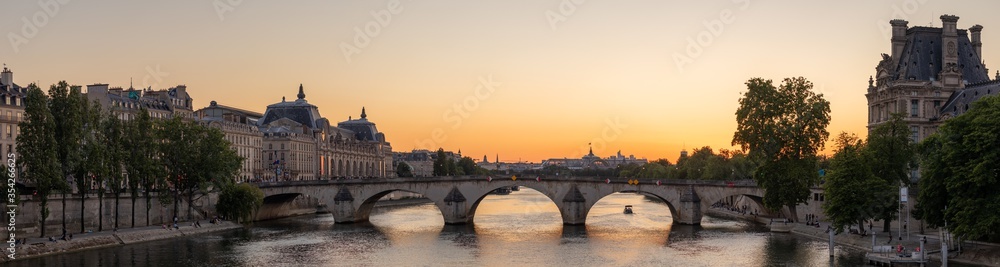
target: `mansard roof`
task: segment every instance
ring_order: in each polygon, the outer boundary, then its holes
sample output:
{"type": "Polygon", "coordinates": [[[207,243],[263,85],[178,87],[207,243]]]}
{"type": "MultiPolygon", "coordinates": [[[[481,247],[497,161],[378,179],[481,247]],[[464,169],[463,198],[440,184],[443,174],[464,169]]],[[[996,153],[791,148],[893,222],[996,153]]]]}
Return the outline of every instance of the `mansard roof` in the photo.
{"type": "MultiPolygon", "coordinates": [[[[906,42],[894,71],[897,80],[928,80],[937,79],[937,75],[942,69],[942,28],[913,27],[906,30],[906,42]]],[[[976,52],[968,36],[968,30],[959,29],[957,39],[958,67],[963,75],[963,79],[969,83],[980,83],[990,80],[987,71],[980,56],[976,52]]]]}
{"type": "Polygon", "coordinates": [[[282,98],[282,102],[276,103],[268,106],[259,124],[263,126],[282,118],[287,118],[306,126],[311,129],[315,129],[319,126],[317,122],[322,119],[316,106],[308,103],[305,99],[300,84],[300,98],[294,101],[286,101],[282,98]]]}
{"type": "Polygon", "coordinates": [[[995,80],[991,81],[967,85],[964,89],[954,92],[940,110],[942,114],[947,114],[953,116],[959,115],[971,108],[972,103],[985,96],[992,95],[996,95],[1000,94],[1000,80],[995,80]]]}

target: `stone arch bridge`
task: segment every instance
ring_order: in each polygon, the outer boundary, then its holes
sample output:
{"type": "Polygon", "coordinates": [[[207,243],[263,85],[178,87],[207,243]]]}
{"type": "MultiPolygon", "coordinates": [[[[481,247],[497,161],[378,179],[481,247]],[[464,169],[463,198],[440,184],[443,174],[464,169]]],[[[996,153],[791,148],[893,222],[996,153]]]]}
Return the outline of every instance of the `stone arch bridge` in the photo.
{"type": "MultiPolygon", "coordinates": [[[[447,224],[464,224],[473,222],[477,207],[486,195],[498,188],[514,186],[526,187],[539,191],[553,201],[559,210],[564,224],[577,225],[585,223],[589,211],[600,199],[613,193],[624,192],[637,193],[660,199],[667,203],[675,224],[700,224],[703,212],[716,202],[732,196],[745,196],[760,205],[763,192],[752,180],[730,182],[693,180],[639,180],[619,178],[533,176],[517,177],[477,176],[459,176],[455,177],[358,179],[350,180],[318,180],[263,183],[256,184],[265,192],[265,203],[288,201],[302,195],[313,197],[326,206],[333,215],[337,223],[366,222],[376,202],[385,195],[397,191],[417,193],[431,200],[439,209],[447,224]]],[[[270,207],[281,207],[281,205],[270,205],[270,207]]]]}

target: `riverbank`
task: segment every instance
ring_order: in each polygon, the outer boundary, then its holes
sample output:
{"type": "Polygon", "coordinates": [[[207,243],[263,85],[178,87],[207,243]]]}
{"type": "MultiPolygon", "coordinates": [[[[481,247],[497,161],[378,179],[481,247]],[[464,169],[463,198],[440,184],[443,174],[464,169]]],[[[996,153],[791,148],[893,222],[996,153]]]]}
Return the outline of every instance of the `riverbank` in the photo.
{"type": "MultiPolygon", "coordinates": [[[[941,244],[936,231],[926,232],[926,234],[911,234],[910,238],[904,240],[894,239],[882,231],[880,227],[874,227],[875,236],[874,245],[889,245],[894,247],[900,244],[910,250],[919,247],[920,237],[926,237],[927,241],[923,248],[928,252],[928,259],[933,262],[941,262],[940,253],[941,244]]],[[[993,266],[1000,267],[1000,246],[993,244],[980,244],[972,246],[968,245],[963,249],[963,253],[959,255],[950,255],[949,262],[980,266],[993,266]]],[[[854,234],[844,233],[834,236],[834,244],[863,251],[872,251],[873,237],[854,234]]],[[[810,226],[800,222],[792,224],[790,233],[822,241],[829,241],[829,235],[826,231],[829,222],[820,222],[819,226],[810,226]]],[[[755,221],[766,225],[770,222],[770,218],[748,215],[717,209],[711,209],[705,214],[755,221]]]]}
{"type": "Polygon", "coordinates": [[[31,258],[63,253],[118,246],[165,239],[197,235],[213,232],[242,228],[242,225],[228,221],[212,224],[206,221],[199,227],[193,227],[190,222],[183,222],[179,224],[179,228],[171,230],[165,229],[161,226],[141,227],[91,233],[73,233],[72,239],[51,241],[47,238],[27,238],[26,243],[16,245],[15,260],[5,256],[0,261],[5,262],[16,261],[22,259],[31,258]]]}

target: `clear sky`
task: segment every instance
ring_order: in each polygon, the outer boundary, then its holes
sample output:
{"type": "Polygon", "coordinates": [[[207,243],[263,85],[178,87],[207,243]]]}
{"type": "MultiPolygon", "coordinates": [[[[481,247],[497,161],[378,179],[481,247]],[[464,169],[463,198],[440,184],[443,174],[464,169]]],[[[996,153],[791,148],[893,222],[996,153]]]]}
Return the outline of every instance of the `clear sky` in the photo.
{"type": "Polygon", "coordinates": [[[5,1],[0,9],[0,31],[6,38],[0,45],[0,60],[13,69],[15,82],[24,85],[36,81],[45,87],[61,80],[80,85],[103,83],[119,86],[165,88],[185,83],[199,109],[212,101],[260,112],[283,96],[294,99],[299,83],[303,84],[308,101],[320,107],[321,114],[335,122],[358,116],[363,106],[397,152],[426,147],[462,150],[464,155],[509,161],[582,156],[589,142],[602,158],[620,151],[640,157],[676,159],[680,149],[701,147],[730,148],[738,100],[748,78],[762,77],[780,82],[784,77],[805,76],[832,104],[831,137],[843,130],[865,136],[867,109],[864,93],[881,53],[889,53],[888,20],[898,18],[909,20],[911,26],[940,26],[940,14],[960,15],[959,29],[983,24],[984,59],[988,67],[1000,62],[1000,20],[995,19],[999,1],[890,0],[813,1],[673,1],[655,0],[615,1],[580,0],[428,1],[257,1],[253,0],[169,1],[42,0],[38,1],[5,1]]]}

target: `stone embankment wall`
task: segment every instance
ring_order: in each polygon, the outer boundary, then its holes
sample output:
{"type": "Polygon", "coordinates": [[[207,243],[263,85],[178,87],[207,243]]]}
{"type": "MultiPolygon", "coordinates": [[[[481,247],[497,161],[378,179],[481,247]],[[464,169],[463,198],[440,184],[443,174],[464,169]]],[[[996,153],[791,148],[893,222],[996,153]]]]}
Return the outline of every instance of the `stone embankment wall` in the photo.
{"type": "MultiPolygon", "coordinates": [[[[102,224],[104,230],[113,230],[115,226],[115,198],[109,194],[104,195],[103,206],[99,202],[96,194],[88,194],[84,202],[85,209],[81,210],[81,201],[79,195],[66,195],[66,225],[68,233],[80,233],[81,211],[83,215],[85,231],[98,231],[98,226],[102,224]]],[[[174,212],[174,203],[161,204],[155,195],[153,195],[149,212],[150,224],[146,225],[146,200],[141,196],[137,198],[135,212],[135,227],[167,224],[172,223],[174,212]]],[[[36,238],[39,231],[40,213],[40,200],[29,195],[22,195],[16,218],[18,232],[36,238]]],[[[216,215],[215,206],[218,197],[216,193],[195,199],[190,219],[188,215],[188,205],[186,199],[179,201],[178,219],[182,221],[209,219],[216,215]]],[[[46,234],[50,236],[61,236],[62,232],[63,212],[62,195],[51,195],[48,201],[49,215],[45,222],[47,228],[46,234]]],[[[133,228],[132,221],[132,204],[130,195],[124,194],[118,198],[119,204],[117,211],[119,216],[118,229],[133,228]]]]}

